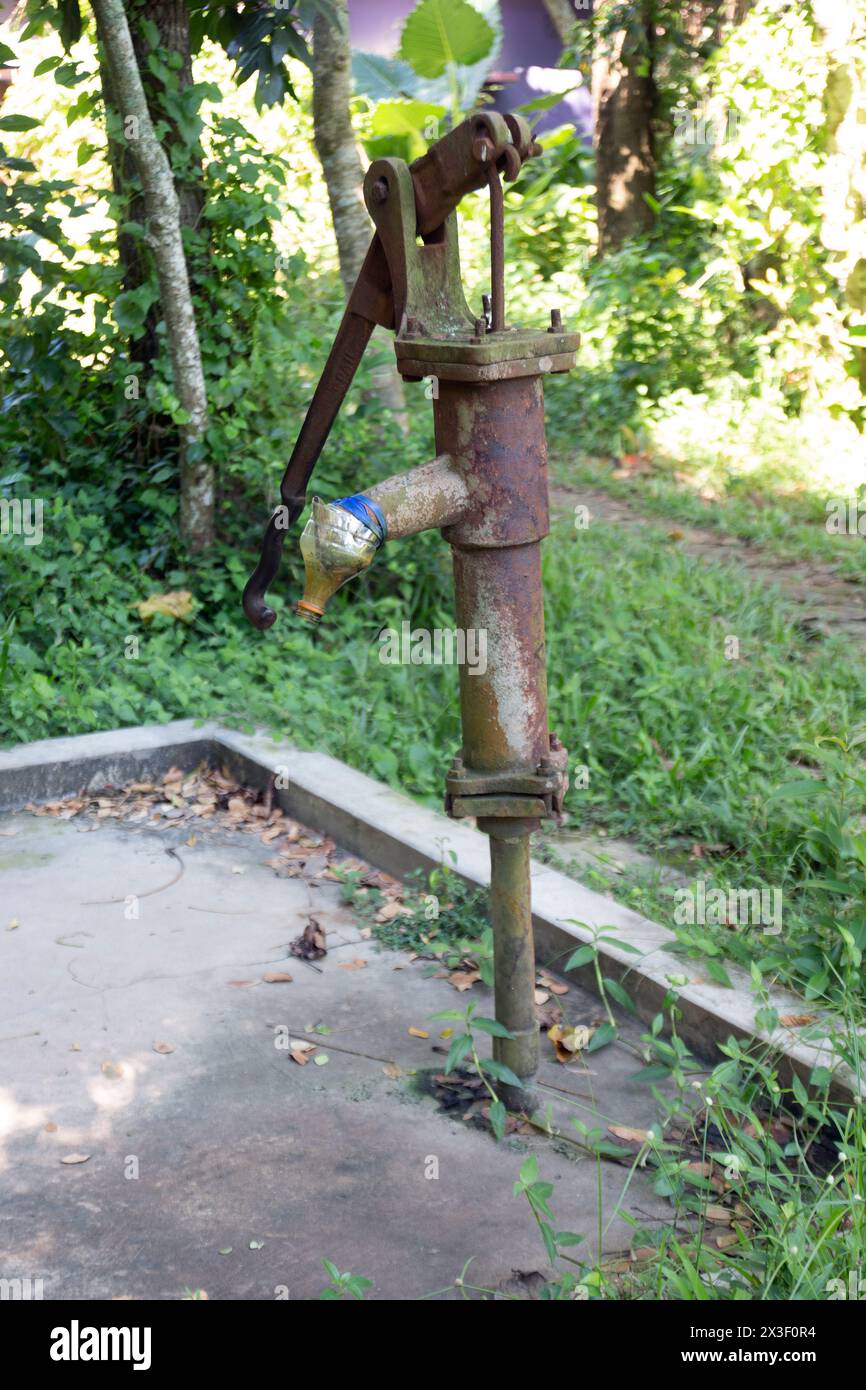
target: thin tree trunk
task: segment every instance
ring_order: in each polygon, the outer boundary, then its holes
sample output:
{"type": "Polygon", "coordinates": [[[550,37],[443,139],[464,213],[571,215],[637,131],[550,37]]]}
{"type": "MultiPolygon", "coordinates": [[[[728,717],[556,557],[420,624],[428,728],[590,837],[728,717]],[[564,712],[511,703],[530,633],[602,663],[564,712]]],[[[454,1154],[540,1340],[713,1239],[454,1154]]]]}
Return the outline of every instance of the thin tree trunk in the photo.
{"type": "MultiPolygon", "coordinates": [[[[150,109],[155,111],[154,102],[161,84],[147,69],[146,60],[149,48],[142,34],[142,22],[148,20],[157,27],[160,48],[180,55],[182,62],[177,74],[181,95],[193,82],[187,0],[126,0],[125,7],[139,71],[150,109]]],[[[108,129],[108,151],[114,193],[126,208],[118,222],[143,222],[145,214],[143,193],[132,186],[136,168],[128,144],[113,140],[108,129]]],[[[149,279],[150,265],[141,243],[132,235],[118,231],[118,251],[125,291],[135,290],[149,279]]],[[[198,228],[205,199],[201,160],[194,158],[192,174],[176,185],[183,227],[198,228]]],[[[148,311],[142,331],[130,344],[130,355],[148,377],[159,349],[157,306],[152,306],[148,311]]],[[[101,74],[102,95],[106,111],[118,114],[118,106],[112,90],[110,74],[103,63],[101,74]]],[[[165,146],[168,152],[183,140],[169,112],[160,109],[159,115],[168,125],[165,146]]]]}
{"type": "MultiPolygon", "coordinates": [[[[97,18],[97,32],[101,89],[104,109],[108,159],[111,172],[113,192],[118,202],[117,223],[117,250],[124,292],[134,291],[148,280],[149,268],[142,243],[133,235],[120,229],[124,223],[144,221],[143,201],[139,192],[130,192],[130,181],[134,176],[135,168],[128,145],[113,134],[115,123],[122,123],[97,18]]],[[[130,360],[148,377],[158,350],[157,315],[151,307],[139,334],[129,341],[130,360]]]]}
{"type": "MultiPolygon", "coordinates": [[[[355,283],[371,239],[372,228],[363,199],[363,172],[351,119],[351,74],[347,0],[331,0],[330,8],[340,22],[334,25],[323,10],[317,11],[313,29],[313,108],[315,145],[323,170],[337,243],[341,277],[347,297],[355,283]]],[[[398,422],[404,431],[408,428],[402,384],[394,363],[390,361],[374,372],[375,395],[396,414],[398,422]]],[[[377,329],[373,342],[383,339],[377,329]]]]}
{"type": "Polygon", "coordinates": [[[656,168],[653,129],[656,95],[653,68],[655,0],[641,0],[641,38],[638,43],[625,29],[608,39],[608,48],[594,60],[592,81],[595,118],[594,140],[596,151],[596,197],[598,213],[598,256],[615,249],[629,236],[648,229],[655,216],[644,195],[654,196],[656,168]]]}
{"type": "MultiPolygon", "coordinates": [[[[141,31],[142,21],[151,21],[155,26],[159,35],[158,48],[180,55],[181,63],[177,75],[181,97],[193,83],[192,61],[189,30],[189,15],[186,0],[134,0],[129,10],[132,37],[145,92],[148,97],[162,84],[146,70],[146,59],[149,49],[141,31]]],[[[182,226],[196,227],[200,219],[205,200],[200,151],[196,151],[191,170],[182,181],[176,181],[176,190],[180,206],[182,226]]],[[[185,142],[170,112],[160,109],[159,114],[168,126],[165,144],[169,152],[175,146],[185,142]]]]}
{"type": "MultiPolygon", "coordinates": [[[[863,154],[863,126],[866,121],[866,10],[861,0],[834,0],[833,6],[825,2],[814,10],[817,40],[826,55],[824,102],[826,117],[824,129],[828,156],[823,176],[824,208],[822,222],[822,240],[833,251],[832,268],[848,312],[848,326],[862,330],[862,317],[866,312],[866,260],[862,230],[866,201],[866,177],[863,154]]],[[[854,419],[866,417],[866,348],[853,339],[850,348],[862,399],[847,411],[854,419]]]]}
{"type": "Polygon", "coordinates": [[[570,45],[576,21],[576,13],[570,0],[543,0],[544,7],[555,28],[564,48],[570,45]]]}
{"type": "Polygon", "coordinates": [[[214,527],[214,477],[212,465],[202,458],[207,420],[207,404],[202,362],[181,235],[180,207],[168,159],[155,135],[122,0],[92,0],[111,79],[111,87],[121,112],[132,156],[142,185],[147,217],[148,242],[153,253],[169,347],[175,391],[188,420],[181,426],[181,535],[193,551],[205,550],[212,542],[214,527]]]}

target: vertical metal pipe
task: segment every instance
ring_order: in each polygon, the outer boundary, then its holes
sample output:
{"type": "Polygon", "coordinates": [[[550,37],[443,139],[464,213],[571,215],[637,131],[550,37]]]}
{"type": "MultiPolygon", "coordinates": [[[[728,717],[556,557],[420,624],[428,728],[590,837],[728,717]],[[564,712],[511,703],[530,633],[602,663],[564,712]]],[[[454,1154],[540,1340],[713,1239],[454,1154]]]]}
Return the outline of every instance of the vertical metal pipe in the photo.
{"type": "Polygon", "coordinates": [[[533,1108],[530,1084],[538,1066],[539,1030],[534,1007],[535,973],[534,941],[532,936],[529,836],[539,822],[489,819],[478,821],[479,827],[489,836],[491,860],[490,914],[493,931],[495,1007],[496,1017],[513,1035],[509,1038],[494,1038],[493,1057],[509,1067],[524,1084],[519,1088],[509,1084],[496,1083],[497,1092],[510,1109],[533,1108]]]}
{"type": "MultiPolygon", "coordinates": [[[[463,756],[467,765],[477,772],[534,771],[549,751],[539,544],[531,543],[519,546],[471,550],[454,546],[457,623],[464,629],[485,632],[487,669],[483,674],[460,668],[463,756]]],[[[535,970],[531,915],[530,836],[540,823],[534,819],[479,817],[478,827],[489,836],[491,861],[490,913],[494,946],[495,1017],[513,1034],[513,1039],[494,1039],[494,1057],[510,1067],[522,1085],[496,1083],[497,1092],[510,1109],[533,1110],[531,1084],[538,1065],[538,1027],[534,1008],[535,970]]]]}
{"type": "MultiPolygon", "coordinates": [[[[529,376],[479,384],[443,381],[434,408],[438,449],[450,455],[467,478],[471,505],[460,521],[443,532],[453,549],[457,625],[466,633],[484,634],[486,668],[460,669],[462,755],[466,768],[477,774],[534,774],[549,754],[543,603],[539,542],[549,529],[542,380],[529,376]]],[[[521,1086],[496,1084],[499,1095],[512,1109],[532,1108],[530,1085],[538,1064],[538,1029],[534,1006],[535,972],[531,917],[529,836],[540,822],[517,817],[486,817],[479,811],[479,827],[490,837],[491,869],[490,909],[494,942],[495,1016],[515,1037],[495,1040],[493,1054],[516,1074],[521,1086]]],[[[491,180],[493,244],[493,327],[502,326],[504,313],[497,207],[502,191],[497,177],[491,180]]]]}
{"type": "Polygon", "coordinates": [[[498,171],[494,164],[489,171],[490,205],[491,268],[492,307],[491,322],[491,331],[501,331],[505,329],[504,252],[504,199],[503,190],[498,171]]]}
{"type": "Polygon", "coordinates": [[[467,765],[478,772],[534,771],[549,751],[544,625],[539,543],[472,550],[453,545],[456,621],[461,631],[476,633],[476,646],[483,638],[486,669],[461,667],[459,673],[464,758],[467,765]]]}

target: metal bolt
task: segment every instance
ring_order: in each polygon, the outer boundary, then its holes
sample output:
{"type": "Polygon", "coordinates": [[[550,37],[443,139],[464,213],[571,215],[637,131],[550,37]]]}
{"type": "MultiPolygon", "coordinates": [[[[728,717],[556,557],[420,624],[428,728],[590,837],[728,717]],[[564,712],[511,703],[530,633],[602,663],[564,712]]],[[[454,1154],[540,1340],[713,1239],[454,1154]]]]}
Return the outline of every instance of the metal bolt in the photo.
{"type": "Polygon", "coordinates": [[[561,310],[557,308],[550,311],[550,327],[547,332],[557,333],[562,331],[561,310]]]}
{"type": "Polygon", "coordinates": [[[486,137],[482,136],[474,141],[472,147],[472,151],[474,158],[480,162],[485,163],[489,160],[491,154],[494,148],[491,141],[486,137]]]}
{"type": "Polygon", "coordinates": [[[476,318],[474,322],[474,334],[476,338],[481,338],[485,336],[488,330],[488,326],[486,318],[476,318]]]}
{"type": "Polygon", "coordinates": [[[408,317],[406,321],[406,334],[412,336],[419,334],[420,330],[420,322],[417,317],[408,317]]]}
{"type": "Polygon", "coordinates": [[[451,771],[456,773],[463,771],[464,765],[462,754],[456,754],[452,760],[451,771]]]}

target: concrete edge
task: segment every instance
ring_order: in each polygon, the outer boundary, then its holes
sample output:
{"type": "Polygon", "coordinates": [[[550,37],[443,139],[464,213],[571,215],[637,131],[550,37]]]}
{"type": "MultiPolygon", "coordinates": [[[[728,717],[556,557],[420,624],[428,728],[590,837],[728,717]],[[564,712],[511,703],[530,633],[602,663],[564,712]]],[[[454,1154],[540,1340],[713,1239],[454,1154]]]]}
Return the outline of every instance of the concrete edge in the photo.
{"type": "Polygon", "coordinates": [[[122,785],[131,779],[146,780],[150,774],[163,773],[174,764],[184,772],[193,770],[203,759],[212,757],[220,728],[213,724],[198,724],[192,720],[179,720],[160,726],[145,726],[39,741],[0,751],[0,813],[20,809],[29,802],[42,803],[74,796],[85,789],[92,790],[111,785],[122,785]]]}
{"type": "MultiPolygon", "coordinates": [[[[277,773],[277,796],[286,813],[334,838],[344,848],[399,878],[438,865],[446,854],[461,878],[483,888],[490,884],[486,837],[476,830],[434,811],[326,754],[302,751],[261,733],[245,734],[214,724],[182,720],[159,726],[145,726],[27,744],[0,753],[0,812],[19,809],[29,802],[44,802],[165,772],[172,764],[190,772],[203,760],[220,762],[245,784],[262,787],[277,773]]],[[[717,1061],[719,1046],[732,1037],[771,1044],[777,1053],[780,1082],[788,1085],[794,1073],[806,1082],[818,1064],[834,1069],[834,1094],[844,1102],[857,1090],[854,1075],[833,1056],[829,1041],[804,1042],[792,1028],[778,1029],[772,1036],[755,1024],[756,1005],[746,971],[726,963],[733,990],[700,979],[699,965],[671,954],[672,932],[560,872],[533,860],[533,922],[539,961],[562,971],[569,954],[593,940],[593,929],[605,928],[642,953],[639,957],[611,942],[598,947],[604,974],[626,985],[641,1020],[652,1020],[674,979],[696,975],[678,988],[679,1035],[698,1056],[717,1061]]],[[[799,997],[784,989],[772,989],[768,1001],[781,1017],[812,1012],[799,997]]],[[[597,988],[591,964],[567,973],[594,994],[597,988]]],[[[842,1023],[823,1011],[819,1016],[827,1034],[842,1023]]]]}

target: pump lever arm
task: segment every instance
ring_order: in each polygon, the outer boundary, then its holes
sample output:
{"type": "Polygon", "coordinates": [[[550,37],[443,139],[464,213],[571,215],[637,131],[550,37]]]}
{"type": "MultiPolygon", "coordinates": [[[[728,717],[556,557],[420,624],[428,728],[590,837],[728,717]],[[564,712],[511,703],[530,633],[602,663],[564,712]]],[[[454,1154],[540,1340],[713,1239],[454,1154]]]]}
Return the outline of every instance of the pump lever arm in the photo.
{"type": "MultiPolygon", "coordinates": [[[[304,509],[307,484],[376,324],[395,330],[395,291],[384,246],[378,231],[373,237],[320,380],[314,394],[281,483],[282,504],[271,517],[265,531],[259,563],[244,590],[243,603],[246,616],[255,627],[265,630],[275,622],[275,612],[265,603],[265,594],[278,573],[285,533],[304,509]]],[[[411,165],[414,232],[430,237],[455,209],[464,195],[487,184],[491,168],[501,168],[510,180],[517,176],[523,160],[540,151],[526,122],[519,117],[483,111],[454,128],[411,165]]]]}
{"type": "Polygon", "coordinates": [[[265,602],[266,592],[278,573],[285,535],[304,509],[308,482],[377,323],[393,328],[393,307],[386,261],[379,237],[375,234],[349,301],[284,474],[280,489],[282,504],[270,518],[263,537],[261,557],[244,590],[243,607],[248,620],[258,629],[266,629],[274,623],[276,614],[265,602]]]}

